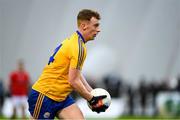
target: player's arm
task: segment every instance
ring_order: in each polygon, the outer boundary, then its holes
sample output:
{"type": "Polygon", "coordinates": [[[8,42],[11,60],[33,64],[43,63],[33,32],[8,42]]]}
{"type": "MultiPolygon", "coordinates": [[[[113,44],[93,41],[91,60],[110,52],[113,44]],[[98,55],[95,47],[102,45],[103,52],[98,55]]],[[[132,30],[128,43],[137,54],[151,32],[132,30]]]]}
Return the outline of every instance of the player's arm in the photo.
{"type": "Polygon", "coordinates": [[[105,110],[100,107],[103,105],[99,106],[98,104],[102,99],[106,97],[107,96],[95,96],[91,95],[90,91],[88,89],[91,89],[89,88],[87,89],[84,83],[87,84],[83,81],[82,83],[81,76],[81,71],[84,61],[83,56],[85,56],[86,55],[84,51],[85,50],[82,45],[83,44],[78,43],[77,46],[75,45],[72,46],[72,43],[69,47],[70,50],[68,50],[69,52],[70,63],[69,72],[68,80],[73,89],[76,91],[84,98],[89,102],[91,106],[95,106],[93,107],[93,111],[97,111],[97,112],[105,110]]]}
{"type": "Polygon", "coordinates": [[[87,100],[92,107],[92,110],[98,113],[103,112],[104,112],[106,108],[107,107],[101,104],[98,103],[101,103],[102,99],[106,98],[108,96],[104,95],[100,96],[95,96],[91,95],[91,93],[87,90],[82,81],[80,78],[81,78],[81,74],[80,70],[72,68],[70,68],[69,73],[69,78],[68,80],[70,84],[74,89],[76,91],[84,98],[87,100]]]}
{"type": "Polygon", "coordinates": [[[81,74],[80,70],[72,68],[70,68],[69,71],[69,79],[68,80],[70,84],[73,88],[75,91],[76,91],[84,98],[88,101],[90,101],[93,97],[89,91],[88,88],[87,90],[83,83],[81,79],[81,74]]]}
{"type": "Polygon", "coordinates": [[[80,78],[82,82],[88,91],[91,92],[93,90],[91,86],[90,86],[85,78],[81,72],[80,77],[80,78]]]}

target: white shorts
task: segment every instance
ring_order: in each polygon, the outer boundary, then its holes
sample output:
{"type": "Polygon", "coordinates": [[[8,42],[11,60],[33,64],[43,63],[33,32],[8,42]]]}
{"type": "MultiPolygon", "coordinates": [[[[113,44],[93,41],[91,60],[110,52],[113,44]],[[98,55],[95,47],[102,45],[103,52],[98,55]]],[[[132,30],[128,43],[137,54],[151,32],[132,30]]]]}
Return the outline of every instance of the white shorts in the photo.
{"type": "Polygon", "coordinates": [[[27,96],[12,96],[12,103],[14,107],[25,106],[27,103],[27,96]]]}

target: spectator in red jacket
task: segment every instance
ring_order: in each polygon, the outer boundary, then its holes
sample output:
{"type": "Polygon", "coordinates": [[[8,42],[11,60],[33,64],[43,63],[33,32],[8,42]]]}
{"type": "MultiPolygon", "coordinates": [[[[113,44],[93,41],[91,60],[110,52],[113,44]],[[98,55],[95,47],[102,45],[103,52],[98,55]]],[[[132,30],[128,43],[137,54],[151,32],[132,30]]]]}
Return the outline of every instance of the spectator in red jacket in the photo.
{"type": "Polygon", "coordinates": [[[27,98],[29,87],[30,79],[29,81],[29,76],[27,72],[24,67],[24,64],[22,60],[19,60],[17,66],[17,70],[16,70],[12,72],[11,71],[10,78],[10,92],[12,99],[13,109],[13,113],[11,118],[13,119],[16,118],[16,113],[18,108],[20,108],[22,112],[22,118],[25,118],[25,113],[27,98]]]}

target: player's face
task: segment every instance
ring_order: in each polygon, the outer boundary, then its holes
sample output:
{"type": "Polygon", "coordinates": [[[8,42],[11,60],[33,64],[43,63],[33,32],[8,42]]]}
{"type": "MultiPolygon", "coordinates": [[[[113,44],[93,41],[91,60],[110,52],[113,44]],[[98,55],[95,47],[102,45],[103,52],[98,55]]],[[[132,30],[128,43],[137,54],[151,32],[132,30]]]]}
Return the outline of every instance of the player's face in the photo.
{"type": "Polygon", "coordinates": [[[86,33],[87,37],[86,36],[87,40],[93,40],[100,31],[99,24],[99,20],[94,17],[92,17],[90,21],[87,22],[86,27],[86,31],[87,35],[86,33]]]}
{"type": "Polygon", "coordinates": [[[19,71],[23,71],[24,69],[24,64],[21,62],[19,62],[18,65],[18,69],[19,71]]]}

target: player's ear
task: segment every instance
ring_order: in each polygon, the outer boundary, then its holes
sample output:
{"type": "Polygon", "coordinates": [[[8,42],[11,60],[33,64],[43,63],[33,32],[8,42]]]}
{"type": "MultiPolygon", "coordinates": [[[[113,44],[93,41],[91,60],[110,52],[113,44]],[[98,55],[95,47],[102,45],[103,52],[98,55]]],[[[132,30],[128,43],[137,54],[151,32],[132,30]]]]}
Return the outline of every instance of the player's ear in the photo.
{"type": "Polygon", "coordinates": [[[88,26],[88,21],[82,21],[81,25],[83,30],[86,30],[88,26]]]}
{"type": "Polygon", "coordinates": [[[83,30],[87,30],[85,29],[87,28],[85,23],[83,22],[81,25],[83,30]]]}

